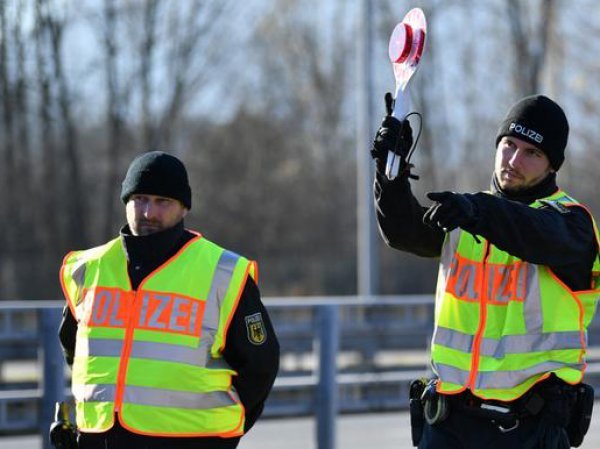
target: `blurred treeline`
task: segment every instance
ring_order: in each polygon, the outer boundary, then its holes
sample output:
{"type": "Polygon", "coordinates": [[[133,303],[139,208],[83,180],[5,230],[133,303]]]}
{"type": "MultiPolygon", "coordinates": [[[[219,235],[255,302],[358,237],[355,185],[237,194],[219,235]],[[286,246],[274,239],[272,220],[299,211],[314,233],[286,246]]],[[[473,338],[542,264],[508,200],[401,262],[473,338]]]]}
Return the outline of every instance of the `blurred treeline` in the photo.
{"type": "MultiPolygon", "coordinates": [[[[1,198],[0,299],[58,299],[60,295],[57,273],[62,258],[67,251],[97,245],[116,235],[125,218],[119,198],[120,184],[130,160],[142,151],[161,149],[179,155],[188,165],[194,195],[192,212],[185,223],[214,241],[259,261],[262,292],[267,295],[348,294],[356,293],[357,153],[357,141],[367,141],[357,134],[357,41],[361,0],[218,0],[0,0],[0,192],[1,198]]],[[[600,213],[600,201],[596,193],[600,134],[600,3],[594,0],[455,0],[391,1],[371,1],[373,85],[368,95],[373,102],[372,132],[382,117],[384,92],[393,89],[393,77],[387,54],[387,39],[394,26],[412,6],[425,9],[429,27],[427,50],[419,72],[411,83],[412,102],[425,121],[414,162],[421,179],[414,184],[417,195],[433,189],[468,191],[488,188],[492,168],[495,128],[509,105],[523,95],[542,91],[563,105],[572,124],[566,164],[559,173],[559,182],[565,189],[600,213]]],[[[381,293],[433,292],[436,263],[393,251],[380,243],[381,293]]]]}

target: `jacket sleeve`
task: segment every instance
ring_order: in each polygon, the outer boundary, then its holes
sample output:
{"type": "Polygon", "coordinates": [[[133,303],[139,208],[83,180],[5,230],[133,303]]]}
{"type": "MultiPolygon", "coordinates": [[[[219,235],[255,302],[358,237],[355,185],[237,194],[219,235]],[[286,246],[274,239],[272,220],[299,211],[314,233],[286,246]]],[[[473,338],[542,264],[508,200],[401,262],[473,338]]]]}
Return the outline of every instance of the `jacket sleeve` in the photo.
{"type": "Polygon", "coordinates": [[[390,181],[383,174],[376,172],[374,191],[376,214],[380,232],[386,244],[396,249],[412,253],[419,256],[428,257],[439,257],[445,236],[442,230],[432,228],[424,224],[422,220],[427,208],[421,206],[412,193],[407,177],[403,177],[390,181]]]}
{"type": "Polygon", "coordinates": [[[72,367],[75,350],[77,327],[77,322],[73,316],[69,307],[65,306],[63,309],[63,315],[62,320],[59,326],[59,338],[65,361],[70,366],[72,367]]]}
{"type": "Polygon", "coordinates": [[[480,235],[502,250],[531,263],[548,266],[574,290],[588,289],[591,267],[598,254],[598,249],[591,217],[583,207],[577,206],[568,207],[547,205],[540,208],[533,208],[521,203],[501,198],[485,193],[477,193],[471,196],[476,205],[478,213],[478,220],[473,226],[467,227],[467,231],[480,235]]]}
{"type": "Polygon", "coordinates": [[[223,353],[224,358],[231,367],[239,373],[233,379],[233,384],[239,395],[246,412],[245,432],[249,430],[261,414],[266,400],[272,388],[279,366],[279,344],[267,311],[261,301],[259,290],[252,278],[248,278],[238,305],[227,332],[226,343],[223,353]],[[247,328],[246,317],[257,316],[258,313],[262,321],[262,325],[266,338],[261,344],[252,341],[247,328]]]}

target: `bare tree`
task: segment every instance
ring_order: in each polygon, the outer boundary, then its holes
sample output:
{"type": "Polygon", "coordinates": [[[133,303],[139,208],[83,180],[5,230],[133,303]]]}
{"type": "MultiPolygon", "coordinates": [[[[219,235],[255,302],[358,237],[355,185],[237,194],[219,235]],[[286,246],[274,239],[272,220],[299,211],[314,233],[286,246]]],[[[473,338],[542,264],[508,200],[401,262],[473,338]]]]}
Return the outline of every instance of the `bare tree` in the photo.
{"type": "MultiPolygon", "coordinates": [[[[62,55],[63,36],[65,25],[64,19],[60,19],[56,15],[48,14],[45,22],[50,42],[50,51],[54,81],[57,87],[57,97],[58,109],[61,122],[61,134],[64,140],[61,158],[65,168],[65,177],[60,177],[63,205],[67,219],[62,224],[72,243],[78,247],[84,247],[87,240],[86,215],[84,207],[84,192],[81,166],[78,151],[77,132],[72,113],[72,98],[64,66],[62,55]]],[[[44,0],[39,0],[43,4],[44,0]]]]}
{"type": "MultiPolygon", "coordinates": [[[[26,66],[27,55],[26,38],[24,29],[25,17],[25,0],[20,0],[16,6],[15,17],[12,34],[15,48],[16,70],[16,75],[14,91],[14,113],[17,118],[15,126],[15,135],[20,147],[16,157],[16,164],[18,176],[22,179],[28,180],[22,186],[24,198],[31,198],[33,194],[33,178],[34,174],[31,168],[33,164],[30,145],[31,141],[29,115],[29,81],[26,66]]],[[[27,226],[22,232],[29,234],[32,230],[32,218],[30,208],[20,208],[20,222],[27,226]]]]}
{"type": "Polygon", "coordinates": [[[174,136],[178,130],[178,126],[181,115],[188,101],[194,98],[198,88],[217,71],[224,55],[222,47],[226,45],[228,37],[217,31],[219,27],[226,23],[231,14],[234,3],[230,1],[212,2],[204,2],[197,0],[191,0],[186,3],[186,8],[177,7],[169,9],[167,31],[169,37],[167,43],[165,67],[167,68],[167,79],[164,100],[165,107],[159,116],[158,123],[160,145],[169,148],[175,147],[174,136]]]}
{"type": "Polygon", "coordinates": [[[337,158],[348,153],[348,147],[339,144],[355,133],[348,126],[354,126],[353,115],[346,112],[353,109],[353,99],[354,63],[351,57],[355,49],[355,42],[350,38],[353,21],[352,11],[347,2],[333,1],[326,4],[317,2],[308,9],[305,3],[294,0],[278,2],[271,12],[264,17],[258,29],[257,41],[264,67],[266,84],[260,94],[268,101],[265,111],[285,112],[293,117],[297,127],[303,131],[307,151],[311,152],[315,163],[326,163],[328,157],[337,158]],[[290,33],[289,25],[291,21],[295,23],[294,32],[290,33]]]}
{"type": "MultiPolygon", "coordinates": [[[[0,292],[4,297],[24,294],[48,298],[58,293],[56,270],[65,251],[83,246],[90,236],[95,243],[111,234],[122,213],[116,208],[119,183],[132,152],[158,148],[176,152],[188,162],[196,196],[190,223],[217,240],[261,261],[267,294],[354,292],[355,186],[355,3],[338,0],[320,1],[277,0],[161,2],[157,0],[65,2],[57,0],[0,0],[0,198],[11,213],[0,216],[0,292]],[[83,29],[90,38],[83,60],[69,59],[83,29]],[[103,196],[99,207],[86,208],[87,187],[103,196]],[[220,124],[213,121],[213,112],[219,113],[220,124]]],[[[595,87],[598,66],[591,50],[600,42],[600,30],[593,19],[600,13],[599,1],[514,0],[460,1],[427,0],[420,4],[428,17],[429,31],[426,54],[411,87],[415,108],[424,115],[423,133],[414,161],[421,180],[413,184],[417,198],[431,188],[480,189],[489,179],[496,125],[509,104],[522,94],[547,92],[563,104],[572,124],[567,161],[559,173],[561,186],[595,208],[596,147],[600,132],[594,119],[600,113],[600,92],[595,87]]],[[[383,115],[382,97],[394,80],[385,50],[391,29],[413,5],[409,1],[373,3],[379,29],[373,50],[375,122],[383,115]]],[[[432,265],[385,250],[381,268],[398,274],[385,278],[385,292],[430,291],[432,265]]]]}
{"type": "Polygon", "coordinates": [[[112,234],[113,223],[115,219],[114,200],[117,194],[120,174],[119,155],[123,146],[124,121],[123,112],[124,97],[119,86],[119,76],[117,68],[118,48],[117,44],[119,37],[117,30],[118,15],[114,0],[105,0],[103,8],[104,28],[102,43],[104,54],[104,65],[106,84],[106,90],[108,98],[107,111],[108,136],[106,155],[106,162],[107,172],[105,178],[104,224],[102,233],[105,238],[112,234]]]}
{"type": "Polygon", "coordinates": [[[259,46],[254,57],[264,75],[254,97],[245,101],[268,120],[262,126],[260,117],[248,117],[248,113],[237,115],[229,128],[243,147],[246,163],[240,179],[262,181],[250,192],[244,192],[245,204],[257,204],[261,219],[255,224],[254,239],[271,275],[277,273],[273,282],[280,287],[285,286],[296,293],[325,292],[327,284],[347,293],[354,292],[356,219],[355,206],[355,166],[352,81],[354,64],[351,60],[354,44],[350,38],[353,18],[345,2],[307,4],[295,1],[277,2],[261,19],[255,41],[259,46]],[[281,259],[284,253],[290,254],[285,267],[281,259]],[[243,122],[254,123],[245,132],[243,122]],[[260,200],[265,197],[271,197],[269,203],[260,200]],[[295,22],[293,34],[288,26],[295,22]],[[301,232],[292,231],[299,225],[301,232]]]}
{"type": "MultiPolygon", "coordinates": [[[[4,183],[3,188],[4,192],[9,192],[11,188],[15,185],[15,144],[14,127],[13,118],[14,96],[9,71],[11,64],[8,52],[8,44],[12,41],[9,28],[7,22],[5,1],[0,2],[0,87],[2,94],[2,134],[4,135],[2,153],[2,159],[3,177],[4,183]]],[[[7,232],[5,244],[10,251],[14,242],[14,235],[13,230],[10,226],[5,232],[7,232]]],[[[15,210],[14,195],[7,195],[6,201],[9,202],[8,210],[15,210]]]]}
{"type": "MultiPolygon", "coordinates": [[[[6,15],[6,2],[0,1],[0,90],[2,94],[2,133],[3,137],[1,150],[2,154],[2,170],[1,174],[2,180],[3,201],[9,211],[17,211],[17,196],[9,193],[14,188],[16,179],[15,164],[15,141],[13,116],[14,97],[11,84],[9,69],[11,65],[10,62],[8,44],[12,41],[6,15]]],[[[7,294],[16,295],[16,289],[14,272],[15,270],[16,228],[10,224],[10,215],[3,214],[2,227],[2,244],[3,248],[2,255],[2,280],[13,288],[7,289],[7,294]]]]}
{"type": "Polygon", "coordinates": [[[554,11],[554,0],[541,0],[539,14],[537,14],[537,29],[528,30],[527,26],[530,19],[530,6],[519,0],[507,0],[506,6],[508,15],[515,60],[514,69],[514,77],[516,90],[520,96],[534,93],[539,91],[541,74],[548,51],[549,34],[553,27],[554,11]]]}
{"type": "Polygon", "coordinates": [[[155,62],[156,47],[157,19],[160,3],[156,0],[148,0],[145,5],[143,15],[143,39],[140,47],[140,70],[139,74],[141,95],[141,115],[143,138],[142,136],[143,148],[148,149],[156,147],[158,137],[151,110],[152,92],[152,74],[155,62]]]}

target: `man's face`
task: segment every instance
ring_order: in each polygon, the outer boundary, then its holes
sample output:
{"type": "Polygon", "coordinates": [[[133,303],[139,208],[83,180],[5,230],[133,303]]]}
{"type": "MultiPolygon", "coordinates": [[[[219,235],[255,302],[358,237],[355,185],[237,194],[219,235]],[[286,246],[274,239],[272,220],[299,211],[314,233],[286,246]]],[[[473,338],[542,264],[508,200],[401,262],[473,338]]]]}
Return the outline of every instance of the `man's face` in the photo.
{"type": "Polygon", "coordinates": [[[495,160],[495,175],[498,182],[503,191],[508,192],[517,192],[525,190],[539,183],[550,173],[554,171],[547,156],[541,149],[523,140],[510,136],[504,136],[498,143],[495,160]]]}
{"type": "Polygon", "coordinates": [[[133,235],[140,236],[149,235],[169,228],[174,226],[186,216],[188,209],[186,209],[180,201],[170,198],[160,196],[144,194],[132,194],[126,204],[126,214],[129,227],[133,235]]]}

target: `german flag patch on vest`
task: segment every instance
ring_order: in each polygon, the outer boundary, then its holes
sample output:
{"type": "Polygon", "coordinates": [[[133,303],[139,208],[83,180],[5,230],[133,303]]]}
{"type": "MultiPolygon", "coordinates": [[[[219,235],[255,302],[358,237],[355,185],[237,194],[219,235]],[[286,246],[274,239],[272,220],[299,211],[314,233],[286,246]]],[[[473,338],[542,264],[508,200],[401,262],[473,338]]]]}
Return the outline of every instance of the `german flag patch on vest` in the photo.
{"type": "Polygon", "coordinates": [[[260,345],[265,342],[267,337],[265,328],[261,313],[259,312],[245,317],[245,321],[247,330],[248,339],[252,344],[256,345],[260,345]]]}

